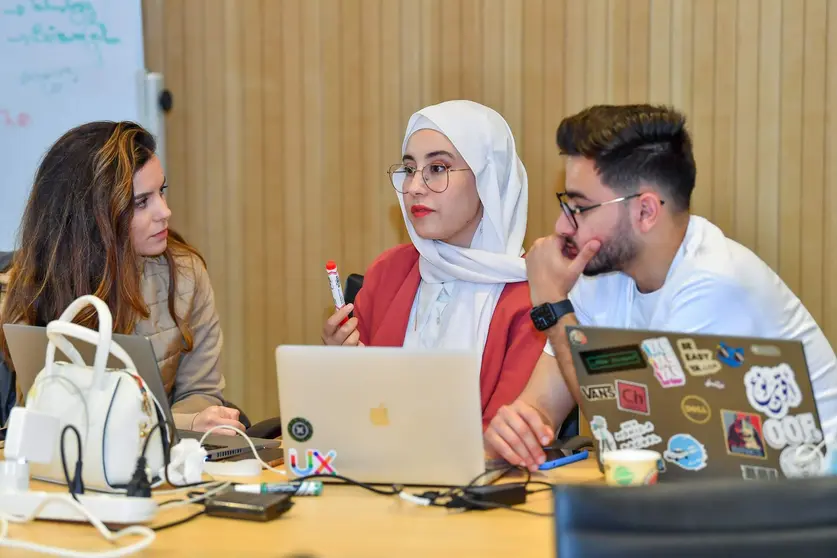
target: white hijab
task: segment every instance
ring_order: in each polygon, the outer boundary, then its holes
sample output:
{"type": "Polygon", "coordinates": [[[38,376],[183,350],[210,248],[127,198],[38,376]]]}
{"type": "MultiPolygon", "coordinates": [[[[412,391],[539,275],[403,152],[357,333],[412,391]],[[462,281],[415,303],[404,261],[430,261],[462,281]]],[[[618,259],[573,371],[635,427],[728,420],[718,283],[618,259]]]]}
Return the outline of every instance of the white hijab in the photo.
{"type": "Polygon", "coordinates": [[[455,281],[452,297],[443,314],[437,348],[477,350],[481,357],[494,309],[506,283],[522,282],[527,279],[522,247],[527,223],[528,188],[526,171],[516,152],[515,143],[511,130],[501,115],[487,107],[467,100],[454,100],[424,108],[413,115],[408,123],[402,147],[402,155],[412,134],[421,129],[432,129],[444,134],[460,153],[475,175],[478,194],[483,206],[483,216],[469,249],[419,237],[407,216],[402,193],[397,195],[410,238],[421,256],[419,264],[422,281],[428,283],[444,283],[455,281]]]}

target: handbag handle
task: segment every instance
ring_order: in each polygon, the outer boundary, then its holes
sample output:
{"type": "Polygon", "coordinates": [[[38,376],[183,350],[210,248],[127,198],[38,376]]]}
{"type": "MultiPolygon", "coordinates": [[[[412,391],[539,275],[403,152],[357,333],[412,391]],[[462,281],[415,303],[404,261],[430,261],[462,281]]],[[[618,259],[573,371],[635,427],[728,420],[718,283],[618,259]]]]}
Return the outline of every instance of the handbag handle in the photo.
{"type": "Polygon", "coordinates": [[[106,366],[109,355],[112,354],[124,364],[127,369],[136,375],[136,367],[131,358],[124,349],[112,340],[112,319],[110,311],[104,301],[92,295],[83,295],[68,306],[58,319],[48,323],[46,330],[49,341],[46,356],[46,363],[47,373],[51,372],[55,356],[56,346],[62,350],[76,365],[85,366],[83,359],[73,345],[64,336],[76,338],[96,346],[93,368],[94,376],[93,386],[102,386],[106,366]],[[74,317],[88,305],[92,305],[96,309],[99,319],[99,327],[98,332],[71,322],[74,317]]]}

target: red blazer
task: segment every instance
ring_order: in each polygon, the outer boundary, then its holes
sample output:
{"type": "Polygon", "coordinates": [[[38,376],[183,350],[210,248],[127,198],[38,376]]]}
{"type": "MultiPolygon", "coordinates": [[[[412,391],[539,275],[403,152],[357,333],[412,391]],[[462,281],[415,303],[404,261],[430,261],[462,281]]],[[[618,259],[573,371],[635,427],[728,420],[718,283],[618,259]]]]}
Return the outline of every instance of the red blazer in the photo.
{"type": "MultiPolygon", "coordinates": [[[[480,381],[483,427],[486,428],[500,407],[514,401],[526,385],[546,343],[546,336],[535,329],[530,317],[531,304],[528,282],[507,284],[501,294],[491,320],[482,359],[480,381]]],[[[362,287],[354,301],[354,314],[357,318],[361,342],[368,346],[402,346],[414,300],[420,284],[419,253],[411,243],[397,246],[383,253],[367,270],[362,287]]]]}

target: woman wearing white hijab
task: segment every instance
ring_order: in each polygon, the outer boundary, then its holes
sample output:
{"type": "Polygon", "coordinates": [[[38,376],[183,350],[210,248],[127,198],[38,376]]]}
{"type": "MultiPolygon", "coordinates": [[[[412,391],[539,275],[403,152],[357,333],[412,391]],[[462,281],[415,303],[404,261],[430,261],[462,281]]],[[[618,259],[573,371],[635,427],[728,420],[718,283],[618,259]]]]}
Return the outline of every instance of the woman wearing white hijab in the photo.
{"type": "MultiPolygon", "coordinates": [[[[412,243],[387,250],[368,269],[354,305],[347,305],[328,319],[322,332],[326,344],[476,349],[482,356],[480,385],[484,428],[503,405],[511,404],[524,388],[535,366],[554,366],[553,359],[541,357],[546,338],[534,328],[529,315],[531,308],[522,246],[527,222],[527,174],[515,150],[514,138],[505,120],[494,110],[470,101],[455,100],[424,108],[410,117],[402,146],[403,160],[389,169],[412,243]],[[339,325],[354,310],[354,317],[339,325]]],[[[567,414],[573,408],[573,399],[567,394],[567,414]]]]}

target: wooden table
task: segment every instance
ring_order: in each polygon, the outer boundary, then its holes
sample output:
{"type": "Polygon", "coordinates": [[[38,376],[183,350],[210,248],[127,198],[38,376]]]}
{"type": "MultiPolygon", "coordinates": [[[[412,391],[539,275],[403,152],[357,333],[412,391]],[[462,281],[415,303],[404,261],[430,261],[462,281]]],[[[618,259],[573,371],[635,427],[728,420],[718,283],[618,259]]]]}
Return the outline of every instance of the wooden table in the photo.
{"type": "MultiPolygon", "coordinates": [[[[420,507],[397,498],[376,495],[356,487],[327,484],[321,497],[295,497],[293,509],[273,522],[262,523],[202,516],[188,523],[159,532],[151,547],[137,556],[160,557],[200,557],[229,556],[322,558],[427,557],[445,556],[489,558],[493,557],[542,558],[554,556],[554,534],[553,519],[504,510],[454,512],[439,508],[420,507]]],[[[90,525],[38,521],[25,525],[11,525],[9,537],[87,551],[105,550],[110,547],[90,525]]],[[[546,474],[533,475],[533,479],[562,483],[603,482],[592,455],[587,460],[556,469],[546,474]]],[[[551,511],[552,498],[550,491],[529,496],[526,508],[543,512],[551,511]]],[[[154,524],[163,524],[186,516],[200,509],[197,505],[160,512],[154,524]]],[[[284,478],[272,472],[263,472],[260,479],[233,479],[239,482],[283,482],[284,478]]],[[[2,557],[9,558],[33,555],[29,553],[2,549],[2,557]]],[[[32,482],[32,490],[48,490],[57,488],[45,483],[32,482]]],[[[159,499],[172,499],[170,495],[159,499]]]]}

